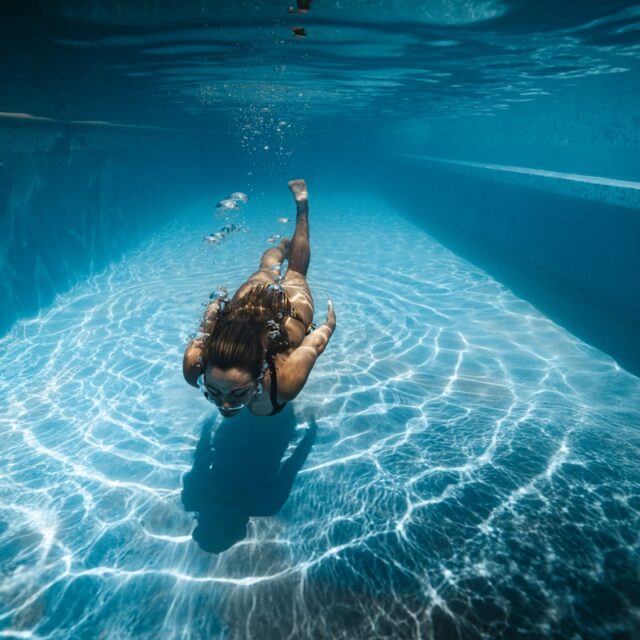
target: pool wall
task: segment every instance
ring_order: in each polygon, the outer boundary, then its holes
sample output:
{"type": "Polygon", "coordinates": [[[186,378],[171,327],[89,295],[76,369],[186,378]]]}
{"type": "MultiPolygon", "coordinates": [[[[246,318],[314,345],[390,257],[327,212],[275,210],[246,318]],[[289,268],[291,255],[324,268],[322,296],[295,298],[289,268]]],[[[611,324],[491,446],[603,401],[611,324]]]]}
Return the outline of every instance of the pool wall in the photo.
{"type": "Polygon", "coordinates": [[[100,271],[202,197],[221,172],[233,172],[233,162],[214,169],[209,161],[209,151],[198,137],[136,130],[106,130],[100,127],[45,126],[22,123],[15,126],[0,126],[0,334],[5,334],[18,319],[32,317],[73,285],[100,271]]]}
{"type": "Polygon", "coordinates": [[[483,268],[509,288],[584,341],[610,354],[623,367],[640,376],[640,126],[640,97],[629,84],[625,72],[585,77],[578,84],[562,78],[531,95],[505,95],[501,111],[471,116],[393,123],[379,133],[381,151],[386,153],[385,171],[381,171],[375,187],[422,227],[454,251],[483,268]]]}
{"type": "Polygon", "coordinates": [[[640,375],[640,253],[637,248],[640,235],[640,213],[634,200],[640,192],[627,189],[626,197],[617,187],[587,184],[561,178],[515,173],[500,169],[396,155],[390,162],[395,168],[393,182],[387,185],[387,196],[435,237],[457,253],[480,266],[578,337],[613,356],[621,366],[640,375]]]}

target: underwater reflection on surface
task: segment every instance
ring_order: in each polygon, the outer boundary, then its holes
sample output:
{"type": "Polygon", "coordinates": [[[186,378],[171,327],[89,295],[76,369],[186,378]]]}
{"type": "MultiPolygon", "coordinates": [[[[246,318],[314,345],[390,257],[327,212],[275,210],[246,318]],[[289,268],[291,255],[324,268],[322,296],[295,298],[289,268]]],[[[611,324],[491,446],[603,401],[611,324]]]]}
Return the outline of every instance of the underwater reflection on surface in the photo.
{"type": "Polygon", "coordinates": [[[210,421],[205,422],[196,449],[193,467],[183,478],[182,502],[186,510],[195,512],[198,524],[193,532],[193,538],[204,551],[219,554],[246,537],[249,518],[273,516],[283,507],[290,493],[297,474],[309,454],[317,433],[317,424],[313,420],[299,441],[295,440],[297,422],[293,411],[289,404],[283,412],[270,419],[254,416],[246,411],[232,419],[223,420],[216,428],[210,421]],[[290,455],[286,455],[288,447],[294,448],[290,455]]]}

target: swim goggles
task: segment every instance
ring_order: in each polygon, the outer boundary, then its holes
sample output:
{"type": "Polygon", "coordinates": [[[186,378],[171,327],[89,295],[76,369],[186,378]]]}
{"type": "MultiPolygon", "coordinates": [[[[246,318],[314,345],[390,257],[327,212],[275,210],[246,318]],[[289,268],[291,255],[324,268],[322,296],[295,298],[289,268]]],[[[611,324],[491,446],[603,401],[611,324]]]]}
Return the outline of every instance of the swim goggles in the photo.
{"type": "MultiPolygon", "coordinates": [[[[218,405],[209,392],[206,386],[203,371],[197,379],[197,384],[198,388],[202,393],[206,400],[213,404],[218,405]]],[[[259,396],[262,392],[263,388],[261,380],[262,376],[261,375],[256,387],[256,389],[253,394],[252,399],[253,400],[259,396]]],[[[238,404],[237,409],[238,410],[248,405],[243,403],[239,405],[238,404]]],[[[234,412],[237,408],[233,407],[234,412]]]]}

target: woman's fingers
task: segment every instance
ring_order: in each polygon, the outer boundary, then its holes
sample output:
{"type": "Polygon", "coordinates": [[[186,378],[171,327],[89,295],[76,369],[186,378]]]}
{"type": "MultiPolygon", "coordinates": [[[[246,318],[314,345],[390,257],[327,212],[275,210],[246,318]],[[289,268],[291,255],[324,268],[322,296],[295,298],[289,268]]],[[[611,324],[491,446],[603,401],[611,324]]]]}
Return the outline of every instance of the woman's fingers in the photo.
{"type": "Polygon", "coordinates": [[[336,321],[336,317],[335,312],[333,306],[332,300],[328,299],[327,322],[331,327],[335,327],[336,321]]]}

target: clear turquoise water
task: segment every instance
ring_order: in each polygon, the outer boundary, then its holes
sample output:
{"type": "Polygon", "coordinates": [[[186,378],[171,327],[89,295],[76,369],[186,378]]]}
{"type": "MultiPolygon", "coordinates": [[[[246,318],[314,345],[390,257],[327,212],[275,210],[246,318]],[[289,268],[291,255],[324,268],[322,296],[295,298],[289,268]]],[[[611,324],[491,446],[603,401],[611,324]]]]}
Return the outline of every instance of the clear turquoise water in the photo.
{"type": "MultiPolygon", "coordinates": [[[[196,523],[181,503],[182,476],[190,470],[200,434],[220,429],[220,417],[181,377],[182,350],[211,291],[222,284],[234,289],[253,268],[270,235],[292,231],[276,221],[292,209],[285,188],[251,198],[244,217],[249,230],[213,247],[200,240],[216,226],[210,206],[186,212],[187,223],[163,228],[138,250],[60,297],[35,319],[20,322],[0,343],[0,394],[8,401],[0,419],[0,558],[0,636],[62,638],[547,638],[632,638],[638,630],[638,581],[640,380],[620,369],[611,358],[579,341],[483,272],[448,251],[394,209],[366,194],[329,193],[312,183],[312,259],[309,279],[316,302],[316,320],[323,321],[329,294],[337,307],[338,329],[290,413],[283,416],[294,434],[289,456],[316,420],[318,434],[284,507],[275,516],[250,518],[246,537],[221,555],[205,553],[190,538],[196,523]]],[[[218,478],[218,501],[248,502],[255,488],[241,481],[259,456],[246,441],[242,454],[218,478]]],[[[278,431],[281,420],[238,417],[238,433],[278,431]]]]}
{"type": "Polygon", "coordinates": [[[640,5],[622,0],[593,3],[514,0],[315,0],[308,15],[294,15],[281,0],[196,0],[131,2],[127,0],[5,0],[0,12],[0,638],[293,640],[634,639],[640,637],[640,379],[625,371],[640,371],[640,262],[636,256],[640,183],[640,5]],[[320,323],[331,295],[339,327],[300,396],[276,418],[226,420],[181,378],[182,352],[211,293],[223,285],[233,291],[253,270],[272,233],[291,234],[293,209],[286,179],[306,177],[311,187],[312,260],[309,278],[320,323]],[[243,215],[247,229],[212,247],[201,240],[223,224],[213,214],[216,200],[239,188],[252,196],[243,215]],[[303,24],[309,36],[296,40],[290,28],[303,24]]]}

